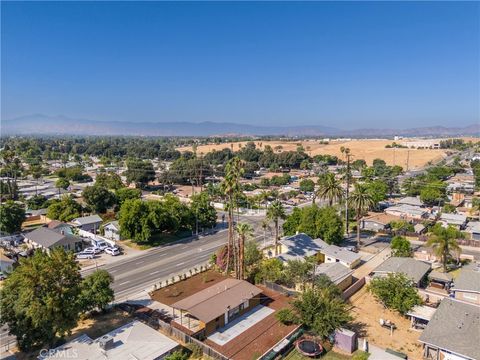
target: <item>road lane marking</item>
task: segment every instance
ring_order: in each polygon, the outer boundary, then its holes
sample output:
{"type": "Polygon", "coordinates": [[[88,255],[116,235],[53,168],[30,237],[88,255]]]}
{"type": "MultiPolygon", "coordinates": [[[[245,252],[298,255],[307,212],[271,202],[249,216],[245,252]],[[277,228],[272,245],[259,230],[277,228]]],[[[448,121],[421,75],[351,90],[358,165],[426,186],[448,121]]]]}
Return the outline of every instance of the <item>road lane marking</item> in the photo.
{"type": "Polygon", "coordinates": [[[179,263],[175,266],[180,266],[185,264],[185,262],[180,262],[182,263],[179,263]]]}
{"type": "Polygon", "coordinates": [[[160,272],[160,270],[156,270],[158,271],[151,272],[150,275],[152,275],[156,274],[160,272]]]}
{"type": "Polygon", "coordinates": [[[124,285],[130,282],[131,281],[124,281],[126,282],[119,283],[118,286],[124,285]]]}
{"type": "Polygon", "coordinates": [[[137,265],[144,263],[144,261],[140,261],[138,262],[134,263],[137,265]]]}

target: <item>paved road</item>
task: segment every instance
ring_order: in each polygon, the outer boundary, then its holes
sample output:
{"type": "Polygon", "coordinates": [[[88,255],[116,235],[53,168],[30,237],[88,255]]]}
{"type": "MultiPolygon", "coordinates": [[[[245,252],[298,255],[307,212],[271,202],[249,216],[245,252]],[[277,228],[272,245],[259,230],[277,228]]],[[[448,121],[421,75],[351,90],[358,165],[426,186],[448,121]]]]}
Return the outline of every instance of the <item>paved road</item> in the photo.
{"type": "MultiPolygon", "coordinates": [[[[102,266],[101,268],[106,270],[113,276],[114,280],[112,287],[115,292],[116,301],[121,301],[132,297],[151,287],[156,283],[163,281],[177,275],[182,274],[189,270],[207,263],[212,255],[216,250],[227,242],[227,230],[223,229],[214,234],[208,235],[192,240],[184,240],[153,249],[146,252],[115,263],[102,266]]],[[[257,241],[263,241],[264,234],[260,225],[264,217],[252,216],[240,216],[238,221],[250,223],[254,229],[254,236],[257,241]]],[[[96,269],[90,269],[82,272],[83,275],[88,275],[96,269]]],[[[267,231],[267,237],[271,239],[271,232],[267,231]]]]}

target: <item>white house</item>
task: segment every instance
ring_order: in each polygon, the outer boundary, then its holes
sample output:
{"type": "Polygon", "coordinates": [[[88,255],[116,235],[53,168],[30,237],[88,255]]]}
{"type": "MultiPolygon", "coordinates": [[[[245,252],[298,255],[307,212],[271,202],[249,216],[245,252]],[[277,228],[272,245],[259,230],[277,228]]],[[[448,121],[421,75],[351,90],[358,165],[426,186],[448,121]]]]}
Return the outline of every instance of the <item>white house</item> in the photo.
{"type": "Polygon", "coordinates": [[[104,225],[104,237],[116,241],[121,240],[120,229],[119,222],[117,221],[113,221],[104,225]]]}

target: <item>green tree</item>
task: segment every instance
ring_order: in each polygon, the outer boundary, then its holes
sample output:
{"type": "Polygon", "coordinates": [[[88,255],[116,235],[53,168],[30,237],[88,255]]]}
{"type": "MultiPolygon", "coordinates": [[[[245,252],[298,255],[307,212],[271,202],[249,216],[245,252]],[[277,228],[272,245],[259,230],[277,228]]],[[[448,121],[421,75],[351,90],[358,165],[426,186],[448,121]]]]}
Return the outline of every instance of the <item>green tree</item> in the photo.
{"type": "Polygon", "coordinates": [[[26,203],[29,210],[36,210],[45,208],[48,200],[45,196],[41,195],[35,195],[28,199],[26,203]]]}
{"type": "Polygon", "coordinates": [[[316,205],[300,208],[294,208],[293,212],[286,219],[283,225],[283,228],[285,235],[293,235],[297,232],[301,232],[306,234],[313,238],[320,238],[330,244],[337,244],[341,242],[343,238],[344,227],[342,218],[337,213],[333,207],[323,207],[321,208],[316,205]]]}
{"type": "Polygon", "coordinates": [[[404,237],[400,236],[396,236],[392,238],[391,242],[392,256],[397,257],[410,257],[411,255],[411,250],[410,241],[404,237]]]}
{"type": "Polygon", "coordinates": [[[284,263],[277,258],[271,258],[269,259],[265,259],[260,263],[258,272],[256,275],[255,281],[257,282],[267,281],[276,282],[282,279],[283,277],[284,263]]]}
{"type": "Polygon", "coordinates": [[[304,179],[302,180],[301,180],[299,185],[300,189],[300,191],[305,192],[313,192],[315,188],[315,184],[313,180],[309,179],[304,179]]]}
{"type": "Polygon", "coordinates": [[[335,174],[331,173],[327,173],[319,177],[318,184],[317,196],[321,199],[327,199],[329,203],[329,206],[332,206],[334,202],[340,202],[344,195],[344,191],[339,180],[336,179],[335,174]]]}
{"type": "Polygon", "coordinates": [[[239,254],[238,265],[238,271],[240,279],[244,279],[245,275],[245,244],[246,240],[252,237],[254,232],[253,228],[250,224],[246,223],[240,223],[236,225],[236,230],[238,237],[239,254]]]}
{"type": "Polygon", "coordinates": [[[366,187],[373,200],[375,205],[376,205],[380,202],[386,199],[388,191],[388,184],[384,181],[378,180],[374,180],[376,181],[367,181],[365,184],[366,187]]]}
{"type": "Polygon", "coordinates": [[[286,217],[285,209],[280,201],[276,200],[271,204],[267,210],[267,218],[272,221],[274,222],[275,232],[275,242],[274,244],[275,248],[274,253],[275,251],[275,256],[278,255],[278,251],[279,229],[279,220],[281,219],[285,219],[286,217]]]}
{"type": "Polygon", "coordinates": [[[248,241],[246,241],[245,246],[245,269],[247,274],[247,278],[253,271],[252,267],[253,268],[256,268],[262,259],[263,258],[263,254],[261,250],[260,250],[256,241],[252,240],[248,241]]]}
{"type": "Polygon", "coordinates": [[[142,242],[147,242],[150,238],[152,233],[149,218],[150,210],[147,203],[139,199],[131,199],[124,201],[120,209],[119,216],[119,222],[121,234],[125,239],[131,239],[135,242],[141,243],[142,242]]]}
{"type": "Polygon", "coordinates": [[[284,272],[284,277],[283,282],[292,287],[298,284],[303,285],[308,282],[311,282],[313,274],[314,266],[314,261],[294,260],[288,260],[284,272]]]}
{"type": "Polygon", "coordinates": [[[104,311],[109,303],[114,300],[114,291],[110,288],[114,278],[105,270],[97,270],[91,274],[85,277],[81,284],[81,291],[79,299],[83,310],[85,312],[97,309],[104,311]]]}
{"type": "Polygon", "coordinates": [[[407,232],[413,232],[414,230],[414,226],[409,222],[405,220],[400,220],[396,221],[391,221],[389,224],[392,230],[396,233],[404,234],[407,232]]]}
{"type": "Polygon", "coordinates": [[[435,183],[430,183],[420,190],[420,200],[429,206],[441,205],[445,199],[445,187],[443,183],[439,182],[433,182],[435,183]]]}
{"type": "Polygon", "coordinates": [[[462,233],[454,227],[450,225],[446,228],[441,225],[442,224],[437,223],[432,229],[432,235],[427,241],[426,245],[433,248],[435,254],[440,257],[442,262],[444,271],[446,272],[448,259],[451,257],[452,252],[460,253],[460,248],[456,240],[464,237],[462,233]]]}
{"type": "Polygon", "coordinates": [[[116,201],[115,195],[105,187],[97,185],[92,186],[87,186],[83,191],[82,195],[85,201],[95,212],[100,213],[106,213],[107,209],[114,205],[116,201]]]}
{"type": "Polygon", "coordinates": [[[11,333],[16,336],[20,349],[27,351],[46,344],[53,345],[57,335],[62,337],[76,326],[81,308],[78,299],[80,293],[81,279],[79,268],[72,252],[66,252],[60,248],[52,250],[49,254],[37,250],[32,257],[20,260],[20,266],[16,267],[11,274],[5,281],[0,294],[0,309],[2,314],[1,322],[8,325],[11,333]]]}
{"type": "Polygon", "coordinates": [[[337,213],[333,207],[325,207],[323,208],[319,208],[315,223],[317,230],[318,237],[319,237],[329,244],[339,244],[343,239],[344,229],[343,220],[337,213]]]}
{"type": "Polygon", "coordinates": [[[355,189],[351,194],[349,198],[349,205],[354,208],[356,213],[357,231],[357,243],[359,247],[361,245],[360,230],[360,221],[365,212],[372,208],[375,204],[371,194],[369,193],[368,189],[365,185],[357,183],[355,186],[355,189]]]}
{"type": "Polygon", "coordinates": [[[212,205],[212,201],[208,193],[204,191],[191,197],[191,201],[190,205],[192,213],[195,215],[198,220],[198,226],[205,228],[211,228],[216,225],[217,217],[217,213],[214,206],[212,205]]]}
{"type": "Polygon", "coordinates": [[[66,222],[81,216],[82,209],[81,205],[74,200],[71,196],[64,195],[61,200],[53,203],[48,207],[47,212],[47,216],[48,218],[66,222]]]}
{"type": "Polygon", "coordinates": [[[22,224],[25,220],[25,210],[23,206],[12,201],[13,200],[8,200],[8,201],[0,205],[0,231],[9,234],[15,233],[21,231],[22,224]]]}
{"type": "Polygon", "coordinates": [[[338,294],[337,290],[333,290],[332,286],[320,288],[315,286],[307,289],[298,296],[292,303],[292,309],[290,314],[283,312],[282,317],[287,319],[294,323],[303,324],[306,328],[324,339],[328,338],[334,331],[344,326],[350,322],[352,318],[348,311],[347,305],[338,294]]]}
{"type": "Polygon", "coordinates": [[[385,307],[395,310],[404,315],[416,305],[420,305],[422,301],[413,282],[402,273],[390,273],[385,277],[381,277],[373,278],[367,288],[385,307]]]}
{"type": "Polygon", "coordinates": [[[60,189],[67,190],[70,185],[70,181],[68,179],[64,178],[60,178],[56,181],[55,186],[58,190],[58,194],[60,195],[60,189]]]}
{"type": "Polygon", "coordinates": [[[128,184],[133,183],[139,188],[143,188],[149,182],[155,180],[155,171],[151,162],[147,160],[129,159],[126,164],[127,164],[127,169],[125,173],[126,179],[128,184]]]}
{"type": "Polygon", "coordinates": [[[188,353],[181,350],[178,350],[168,355],[163,359],[167,360],[188,360],[189,358],[190,357],[188,353]]]}
{"type": "MultiPolygon", "coordinates": [[[[228,216],[228,230],[227,255],[227,261],[225,271],[228,272],[231,266],[230,259],[233,254],[235,265],[238,260],[238,256],[234,242],[234,226],[233,221],[234,211],[237,206],[237,201],[241,191],[240,180],[243,174],[240,158],[236,157],[228,161],[225,168],[225,176],[223,181],[220,186],[223,194],[226,199],[226,208],[228,216]]],[[[238,279],[239,274],[236,274],[238,279]]],[[[237,269],[237,266],[233,267],[237,269]]]]}
{"type": "Polygon", "coordinates": [[[95,180],[95,185],[96,185],[109,189],[113,190],[117,190],[123,188],[124,186],[120,176],[118,174],[111,172],[107,172],[109,173],[98,174],[95,180]]]}
{"type": "Polygon", "coordinates": [[[116,190],[115,194],[117,199],[118,205],[121,206],[126,200],[133,199],[140,199],[142,194],[142,192],[140,189],[136,189],[124,187],[117,190],[116,190]]]}

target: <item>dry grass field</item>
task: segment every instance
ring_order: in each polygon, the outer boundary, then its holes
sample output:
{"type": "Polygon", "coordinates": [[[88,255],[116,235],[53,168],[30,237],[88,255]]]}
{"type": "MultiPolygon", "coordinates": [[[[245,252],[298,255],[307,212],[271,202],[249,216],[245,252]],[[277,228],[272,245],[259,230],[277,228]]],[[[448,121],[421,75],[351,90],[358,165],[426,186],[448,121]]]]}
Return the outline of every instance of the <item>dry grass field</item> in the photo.
{"type": "MultiPolygon", "coordinates": [[[[317,141],[313,140],[293,141],[256,141],[257,148],[262,149],[269,144],[276,152],[285,151],[295,151],[300,143],[307,153],[311,156],[319,154],[328,154],[337,156],[342,158],[341,147],[349,147],[353,156],[353,160],[362,159],[366,161],[368,165],[371,165],[374,159],[379,158],[385,160],[388,165],[399,165],[407,170],[407,158],[408,160],[408,170],[419,169],[431,161],[435,162],[441,160],[445,155],[445,151],[441,150],[421,149],[386,149],[385,145],[392,144],[393,140],[359,139],[345,141],[332,141],[328,144],[321,144],[317,141]],[[279,145],[281,148],[276,149],[279,145]]],[[[225,148],[231,148],[236,152],[247,143],[245,142],[238,142],[236,143],[231,143],[204,145],[198,147],[196,152],[205,154],[213,150],[221,150],[225,148]]],[[[192,147],[181,147],[179,151],[191,151],[192,147]]]]}

